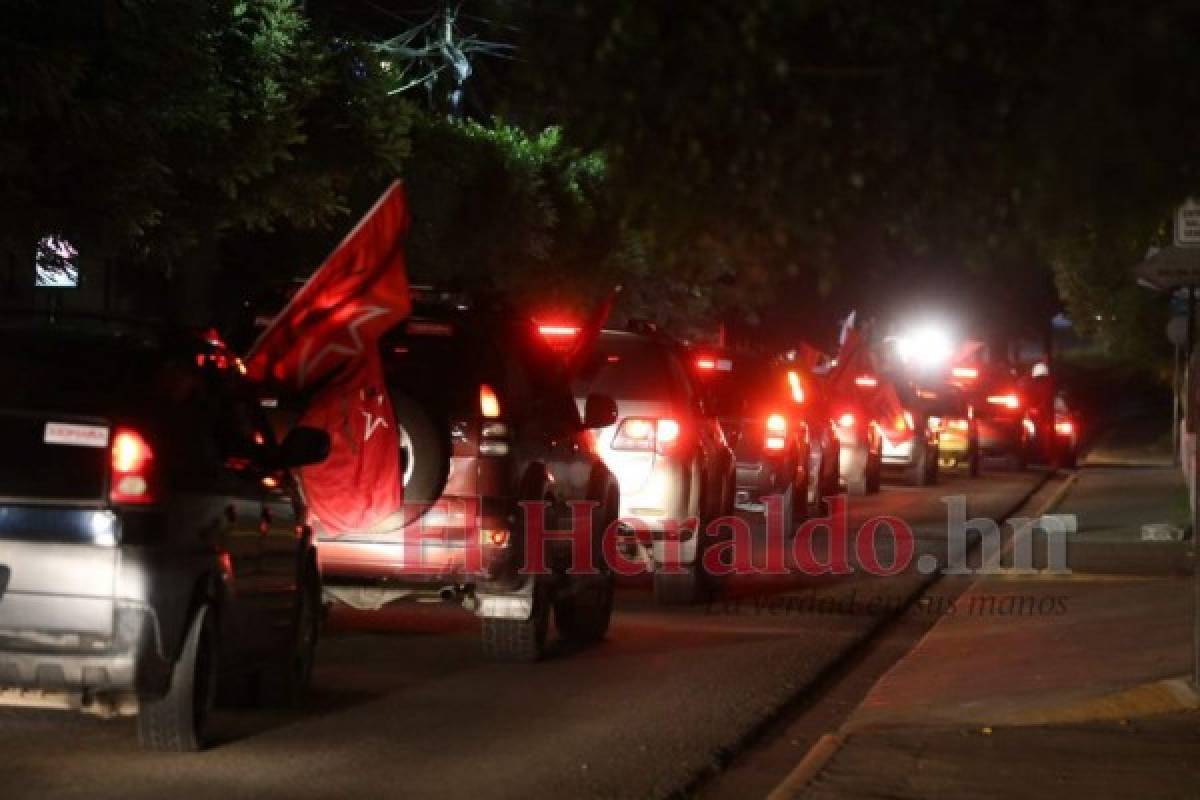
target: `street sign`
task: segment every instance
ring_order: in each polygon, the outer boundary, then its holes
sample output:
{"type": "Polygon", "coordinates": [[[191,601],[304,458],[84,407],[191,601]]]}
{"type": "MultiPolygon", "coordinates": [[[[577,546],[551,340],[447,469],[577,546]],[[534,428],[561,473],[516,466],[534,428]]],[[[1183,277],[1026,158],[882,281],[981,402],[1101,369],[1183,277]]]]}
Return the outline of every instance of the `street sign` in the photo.
{"type": "Polygon", "coordinates": [[[1187,247],[1171,246],[1155,252],[1137,266],[1136,273],[1139,280],[1161,291],[1165,291],[1188,286],[1200,286],[1200,247],[1187,247]]]}
{"type": "Polygon", "coordinates": [[[35,250],[35,286],[49,288],[78,288],[79,279],[78,250],[67,240],[58,236],[45,236],[39,241],[35,250]]]}
{"type": "Polygon", "coordinates": [[[1175,245],[1181,247],[1200,247],[1200,201],[1190,197],[1177,211],[1175,222],[1175,245]]]}

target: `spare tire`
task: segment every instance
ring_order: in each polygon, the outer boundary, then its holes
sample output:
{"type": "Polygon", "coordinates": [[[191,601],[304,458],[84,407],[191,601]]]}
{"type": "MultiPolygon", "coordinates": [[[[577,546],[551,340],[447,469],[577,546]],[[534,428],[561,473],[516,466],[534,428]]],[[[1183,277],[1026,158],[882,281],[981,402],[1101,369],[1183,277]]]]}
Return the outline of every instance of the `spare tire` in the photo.
{"type": "Polygon", "coordinates": [[[391,398],[397,425],[399,448],[400,469],[404,480],[404,503],[431,504],[441,497],[449,476],[451,447],[448,425],[438,422],[418,401],[407,395],[394,391],[391,398]]]}

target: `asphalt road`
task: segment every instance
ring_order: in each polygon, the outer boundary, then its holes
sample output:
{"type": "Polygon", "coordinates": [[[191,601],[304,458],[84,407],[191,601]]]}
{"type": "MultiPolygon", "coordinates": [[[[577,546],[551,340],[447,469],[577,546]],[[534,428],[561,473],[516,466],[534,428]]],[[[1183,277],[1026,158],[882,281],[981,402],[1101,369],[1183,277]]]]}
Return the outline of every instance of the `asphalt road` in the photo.
{"type": "MultiPolygon", "coordinates": [[[[479,658],[477,623],[468,614],[448,607],[401,605],[373,614],[337,611],[322,643],[312,702],[300,712],[220,711],[216,721],[219,744],[208,752],[183,757],[140,753],[131,721],[96,721],[48,712],[0,711],[0,796],[7,798],[282,798],[451,796],[496,797],[548,796],[651,797],[687,791],[724,764],[761,725],[799,697],[846,652],[927,582],[914,566],[896,577],[791,575],[731,579],[717,603],[685,609],[662,610],[653,604],[648,579],[630,579],[621,584],[613,626],[605,643],[581,651],[558,650],[536,665],[494,665],[479,658]]],[[[966,495],[971,516],[1001,517],[1014,509],[1038,482],[1038,474],[987,473],[981,480],[949,477],[928,490],[888,486],[880,496],[851,502],[850,529],[877,514],[896,515],[916,531],[916,554],[945,554],[946,496],[966,495]]],[[[760,557],[763,536],[755,529],[760,557]]]]}

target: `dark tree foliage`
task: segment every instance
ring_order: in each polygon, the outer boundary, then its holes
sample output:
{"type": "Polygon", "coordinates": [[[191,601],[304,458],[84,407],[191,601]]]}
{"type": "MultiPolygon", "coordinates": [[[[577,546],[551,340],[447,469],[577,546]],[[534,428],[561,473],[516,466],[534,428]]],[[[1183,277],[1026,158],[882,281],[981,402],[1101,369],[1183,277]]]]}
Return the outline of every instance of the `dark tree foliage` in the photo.
{"type": "MultiPolygon", "coordinates": [[[[666,270],[732,269],[741,285],[789,279],[802,305],[817,296],[888,303],[897,288],[929,283],[1003,306],[1001,315],[1043,324],[1056,302],[1049,266],[1087,283],[1097,264],[1081,244],[1094,240],[1103,252],[1112,235],[1134,250],[1154,240],[1174,203],[1199,188],[1197,129],[1200,8],[1188,1],[1145,4],[1067,0],[1015,3],[1004,0],[840,0],[727,0],[683,5],[662,0],[602,0],[585,3],[527,0],[510,6],[523,57],[487,91],[504,94],[498,106],[507,117],[535,126],[553,118],[575,141],[610,153],[612,190],[622,198],[630,223],[654,232],[654,261],[666,270]]],[[[1064,297],[1075,316],[1088,317],[1085,298],[1067,291],[1064,297]]]]}
{"type": "Polygon", "coordinates": [[[266,231],[281,223],[298,228],[324,228],[347,219],[351,197],[363,182],[384,186],[407,153],[405,105],[380,101],[377,67],[350,43],[315,38],[295,3],[288,0],[217,0],[198,4],[155,0],[5,0],[0,38],[0,193],[5,203],[0,249],[11,262],[28,262],[35,242],[47,232],[60,233],[78,245],[89,264],[120,265],[114,272],[128,293],[162,304],[164,289],[193,314],[207,314],[221,247],[248,231],[266,231]]]}

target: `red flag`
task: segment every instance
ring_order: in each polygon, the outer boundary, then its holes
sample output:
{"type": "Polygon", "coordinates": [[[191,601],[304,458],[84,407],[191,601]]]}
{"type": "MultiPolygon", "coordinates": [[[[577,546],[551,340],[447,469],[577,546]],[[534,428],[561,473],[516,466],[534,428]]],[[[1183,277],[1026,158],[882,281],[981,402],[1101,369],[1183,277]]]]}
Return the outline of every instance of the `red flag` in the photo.
{"type": "Polygon", "coordinates": [[[566,374],[571,377],[578,375],[592,354],[601,333],[610,316],[617,299],[623,288],[620,284],[613,288],[593,310],[577,335],[576,341],[566,357],[566,374]]]}
{"type": "Polygon", "coordinates": [[[389,188],[261,335],[246,357],[250,377],[303,391],[373,348],[379,336],[409,314],[411,302],[402,246],[410,222],[403,187],[398,181],[389,188]]]}
{"type": "Polygon", "coordinates": [[[379,336],[410,314],[411,302],[402,246],[409,219],[403,188],[395,182],[267,328],[246,357],[250,376],[296,392],[313,393],[301,423],[328,431],[332,446],[327,461],[299,471],[306,499],[325,532],[334,534],[369,528],[399,509],[404,499],[399,460],[399,438],[377,346],[379,336]]]}
{"type": "Polygon", "coordinates": [[[878,373],[874,358],[865,339],[857,328],[848,325],[844,332],[835,367],[831,370],[829,378],[831,390],[838,396],[856,398],[866,413],[884,429],[893,441],[901,440],[912,433],[904,416],[905,409],[893,385],[878,373]],[[865,374],[876,378],[872,386],[860,386],[856,380],[865,374]]]}
{"type": "Polygon", "coordinates": [[[301,469],[300,475],[309,509],[319,522],[323,532],[337,534],[368,529],[401,507],[403,494],[395,420],[378,357],[355,359],[349,368],[319,390],[301,420],[301,424],[326,430],[331,436],[331,454],[324,462],[301,469]]]}

